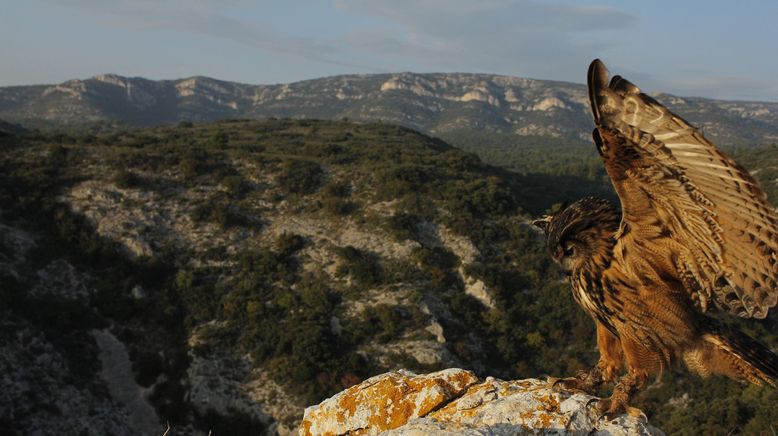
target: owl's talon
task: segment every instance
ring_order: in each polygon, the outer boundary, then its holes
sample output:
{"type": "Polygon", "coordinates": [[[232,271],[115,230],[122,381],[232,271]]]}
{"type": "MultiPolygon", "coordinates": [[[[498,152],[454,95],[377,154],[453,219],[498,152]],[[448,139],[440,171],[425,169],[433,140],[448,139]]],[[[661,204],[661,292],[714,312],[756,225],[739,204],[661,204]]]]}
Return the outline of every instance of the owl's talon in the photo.
{"type": "Polygon", "coordinates": [[[645,413],[641,410],[637,408],[628,406],[626,408],[626,413],[630,416],[639,420],[644,423],[648,423],[648,419],[645,413]]]}
{"type": "MultiPolygon", "coordinates": [[[[590,399],[585,403],[584,408],[587,412],[593,403],[596,403],[601,400],[600,399],[595,397],[590,399]]],[[[599,412],[598,411],[597,407],[595,405],[595,411],[599,412]]]]}
{"type": "Polygon", "coordinates": [[[559,389],[567,391],[584,391],[581,386],[581,380],[575,377],[569,377],[567,378],[554,378],[552,382],[550,387],[553,389],[559,389]]]}
{"type": "Polygon", "coordinates": [[[562,389],[568,391],[581,392],[589,394],[593,394],[602,382],[599,371],[596,369],[588,371],[579,371],[576,376],[563,378],[548,377],[547,381],[552,389],[562,389]]]}

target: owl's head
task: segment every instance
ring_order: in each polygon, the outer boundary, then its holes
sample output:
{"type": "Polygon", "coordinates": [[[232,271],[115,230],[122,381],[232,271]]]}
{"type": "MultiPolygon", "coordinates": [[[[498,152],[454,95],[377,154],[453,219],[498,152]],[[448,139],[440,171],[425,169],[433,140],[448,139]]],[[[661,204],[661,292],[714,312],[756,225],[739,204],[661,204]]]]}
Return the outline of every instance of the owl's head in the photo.
{"type": "Polygon", "coordinates": [[[607,200],[591,197],[586,197],[567,207],[563,207],[557,212],[551,215],[546,215],[532,222],[532,224],[542,229],[547,237],[547,248],[552,256],[566,273],[570,273],[580,267],[585,261],[601,256],[610,257],[614,241],[613,237],[618,228],[620,221],[620,215],[613,204],[607,200]]]}

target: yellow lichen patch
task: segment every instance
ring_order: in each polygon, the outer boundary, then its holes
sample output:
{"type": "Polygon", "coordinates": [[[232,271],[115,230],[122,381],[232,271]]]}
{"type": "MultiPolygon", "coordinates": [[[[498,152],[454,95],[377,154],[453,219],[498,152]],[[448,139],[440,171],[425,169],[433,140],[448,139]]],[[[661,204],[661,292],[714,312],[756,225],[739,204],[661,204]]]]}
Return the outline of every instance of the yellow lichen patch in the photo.
{"type": "MultiPolygon", "coordinates": [[[[404,380],[399,385],[389,386],[382,386],[383,389],[373,391],[366,400],[372,402],[376,407],[373,408],[374,413],[369,417],[368,423],[371,428],[384,429],[391,429],[396,428],[406,423],[413,414],[415,407],[415,400],[417,400],[419,386],[416,386],[404,380]]],[[[438,396],[433,396],[429,401],[441,401],[442,395],[438,396]]]]}
{"type": "Polygon", "coordinates": [[[339,405],[342,411],[347,412],[350,416],[356,411],[357,404],[354,400],[356,396],[355,394],[357,390],[350,388],[344,396],[339,405]]]}
{"type": "Polygon", "coordinates": [[[456,392],[452,392],[454,395],[459,394],[463,390],[469,387],[480,380],[470,371],[461,371],[456,373],[448,379],[450,387],[456,392]]]}
{"type": "Polygon", "coordinates": [[[400,427],[413,418],[424,416],[452,398],[459,395],[465,388],[478,380],[472,372],[461,370],[451,370],[420,376],[405,372],[394,372],[371,379],[349,389],[317,406],[307,410],[301,428],[301,434],[338,434],[382,431],[400,427]],[[319,422],[321,426],[310,424],[319,422]]]}
{"type": "Polygon", "coordinates": [[[554,416],[544,413],[542,413],[536,416],[536,428],[549,428],[551,425],[555,420],[554,416]]]}
{"type": "Polygon", "coordinates": [[[312,424],[310,421],[302,421],[300,427],[300,432],[298,433],[305,435],[310,435],[311,433],[310,429],[312,424]]]}
{"type": "Polygon", "coordinates": [[[554,395],[544,395],[546,396],[541,396],[537,399],[542,403],[538,410],[543,410],[547,412],[560,413],[560,403],[554,395]]]}
{"type": "Polygon", "coordinates": [[[501,384],[499,392],[500,396],[507,396],[517,391],[524,391],[535,387],[534,383],[524,380],[519,380],[517,381],[512,381],[501,384]]]}
{"type": "Polygon", "coordinates": [[[526,410],[519,415],[522,421],[526,422],[527,421],[528,421],[534,416],[535,412],[535,411],[529,409],[527,410],[526,410]]]}

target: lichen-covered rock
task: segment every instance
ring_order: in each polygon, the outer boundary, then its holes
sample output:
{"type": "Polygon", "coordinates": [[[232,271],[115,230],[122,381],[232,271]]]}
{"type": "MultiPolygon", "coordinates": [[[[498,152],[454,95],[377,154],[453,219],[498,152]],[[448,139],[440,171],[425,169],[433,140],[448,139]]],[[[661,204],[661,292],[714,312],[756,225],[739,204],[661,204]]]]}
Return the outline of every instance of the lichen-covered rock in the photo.
{"type": "Polygon", "coordinates": [[[300,426],[300,435],[335,434],[375,434],[381,431],[400,427],[412,419],[424,416],[461,395],[470,386],[479,381],[472,372],[459,369],[449,369],[425,375],[418,375],[402,370],[373,377],[334,396],[320,404],[306,409],[304,419],[300,426]]]}
{"type": "Polygon", "coordinates": [[[663,435],[661,431],[651,426],[642,419],[623,414],[612,420],[599,419],[595,409],[586,405],[593,397],[580,393],[561,392],[551,389],[547,382],[535,379],[504,381],[489,377],[483,381],[477,379],[471,372],[459,369],[451,369],[425,375],[418,375],[405,371],[392,372],[374,377],[306,410],[299,435],[374,434],[397,435],[482,435],[551,434],[638,435],[663,435]]]}

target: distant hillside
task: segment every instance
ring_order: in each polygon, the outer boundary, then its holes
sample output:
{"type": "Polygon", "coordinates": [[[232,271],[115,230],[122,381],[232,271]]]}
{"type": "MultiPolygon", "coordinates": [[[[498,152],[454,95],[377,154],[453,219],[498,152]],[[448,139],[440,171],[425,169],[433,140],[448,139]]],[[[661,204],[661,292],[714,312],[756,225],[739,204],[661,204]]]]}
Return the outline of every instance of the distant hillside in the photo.
{"type": "MultiPolygon", "coordinates": [[[[471,150],[486,146],[497,146],[589,143],[591,123],[584,85],[570,83],[480,74],[428,74],[399,73],[389,74],[337,76],[280,85],[251,85],[221,81],[204,77],[159,81],[102,74],[86,80],[72,80],[56,85],[21,86],[0,88],[0,118],[29,125],[72,124],[117,120],[134,125],[156,125],[181,121],[206,121],[230,118],[281,117],[383,121],[406,126],[447,139],[456,145],[471,150]]],[[[778,103],[726,101],[658,95],[660,100],[703,129],[713,139],[724,146],[758,146],[778,142],[778,103]]]]}
{"type": "Polygon", "coordinates": [[[17,124],[7,122],[0,119],[0,137],[4,136],[8,136],[18,134],[25,133],[28,131],[21,126],[17,124]]]}

